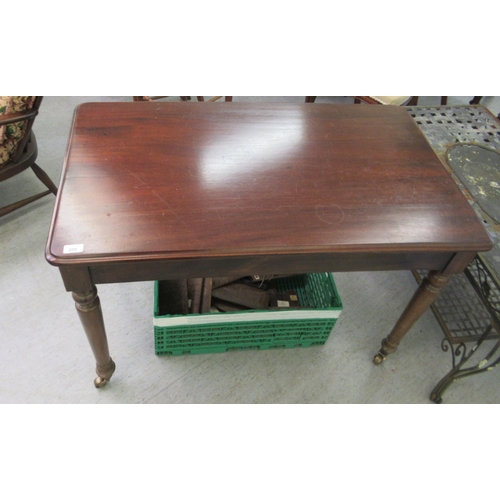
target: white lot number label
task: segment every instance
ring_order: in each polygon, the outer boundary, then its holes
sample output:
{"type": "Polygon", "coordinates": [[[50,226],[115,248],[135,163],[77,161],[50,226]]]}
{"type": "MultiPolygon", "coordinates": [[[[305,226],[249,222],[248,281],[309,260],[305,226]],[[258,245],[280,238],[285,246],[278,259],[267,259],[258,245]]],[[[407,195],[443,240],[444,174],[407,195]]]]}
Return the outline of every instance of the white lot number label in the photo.
{"type": "Polygon", "coordinates": [[[84,249],[84,245],[82,244],[74,244],[72,245],[65,245],[63,248],[63,253],[65,254],[82,253],[84,249]]]}

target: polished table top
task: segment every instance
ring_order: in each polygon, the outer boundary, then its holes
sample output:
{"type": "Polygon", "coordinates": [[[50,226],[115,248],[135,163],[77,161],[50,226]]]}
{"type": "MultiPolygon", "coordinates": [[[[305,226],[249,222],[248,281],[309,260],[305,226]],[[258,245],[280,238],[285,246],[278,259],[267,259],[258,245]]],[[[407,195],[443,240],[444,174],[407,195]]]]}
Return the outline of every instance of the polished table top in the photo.
{"type": "MultiPolygon", "coordinates": [[[[137,260],[303,254],[378,252],[432,253],[488,250],[492,245],[478,218],[405,109],[394,106],[304,104],[170,103],[86,103],[77,108],[49,239],[47,258],[54,265],[137,260]]],[[[405,263],[396,261],[378,268],[409,268],[405,263]]]]}

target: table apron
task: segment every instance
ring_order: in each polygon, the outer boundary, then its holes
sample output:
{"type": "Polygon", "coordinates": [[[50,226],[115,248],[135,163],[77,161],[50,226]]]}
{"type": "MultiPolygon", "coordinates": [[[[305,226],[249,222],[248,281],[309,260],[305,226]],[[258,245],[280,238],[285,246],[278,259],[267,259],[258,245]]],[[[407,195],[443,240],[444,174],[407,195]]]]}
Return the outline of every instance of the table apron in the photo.
{"type": "MultiPolygon", "coordinates": [[[[96,284],[188,278],[213,277],[259,274],[296,274],[318,272],[340,272],[402,270],[415,270],[419,269],[444,271],[458,254],[451,252],[424,252],[412,253],[404,252],[366,253],[355,252],[351,253],[340,253],[281,255],[235,256],[225,257],[113,262],[83,265],[63,265],[59,267],[67,291],[81,291],[89,289],[96,284]]],[[[458,270],[452,272],[461,272],[462,268],[458,270]]]]}

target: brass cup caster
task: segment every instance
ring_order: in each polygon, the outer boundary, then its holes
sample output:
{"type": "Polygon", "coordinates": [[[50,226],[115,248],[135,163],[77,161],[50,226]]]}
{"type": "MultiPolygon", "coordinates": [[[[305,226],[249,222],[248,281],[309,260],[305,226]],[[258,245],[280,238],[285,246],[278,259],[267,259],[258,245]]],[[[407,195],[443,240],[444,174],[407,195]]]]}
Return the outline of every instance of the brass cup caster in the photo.
{"type": "Polygon", "coordinates": [[[380,353],[379,353],[374,357],[373,362],[376,366],[377,365],[381,364],[385,359],[385,357],[380,353]]]}
{"type": "Polygon", "coordinates": [[[96,388],[101,388],[105,386],[109,380],[101,377],[99,376],[94,380],[94,384],[96,388]]]}
{"type": "Polygon", "coordinates": [[[105,386],[109,381],[115,370],[116,366],[112,359],[110,357],[110,362],[108,366],[104,369],[98,367],[97,373],[98,377],[94,380],[94,384],[96,388],[101,388],[105,386]]]}

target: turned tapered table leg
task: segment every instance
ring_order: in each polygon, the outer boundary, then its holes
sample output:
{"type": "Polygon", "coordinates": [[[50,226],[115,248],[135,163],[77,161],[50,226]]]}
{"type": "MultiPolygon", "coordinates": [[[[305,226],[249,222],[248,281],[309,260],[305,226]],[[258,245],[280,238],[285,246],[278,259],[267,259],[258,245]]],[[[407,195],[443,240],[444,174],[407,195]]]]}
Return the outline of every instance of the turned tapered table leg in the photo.
{"type": "Polygon", "coordinates": [[[82,293],[74,292],[72,293],[79,316],[85,332],[96,360],[96,372],[98,376],[95,380],[94,383],[97,388],[103,387],[110,379],[115,369],[115,364],[110,356],[99,297],[97,294],[97,290],[94,286],[91,291],[82,293]]]}
{"type": "Polygon", "coordinates": [[[382,342],[381,348],[373,360],[375,364],[379,364],[383,362],[387,356],[396,350],[400,342],[405,335],[427,309],[432,304],[449,280],[449,277],[437,271],[431,271],[428,275],[422,282],[391,332],[382,342]]]}

